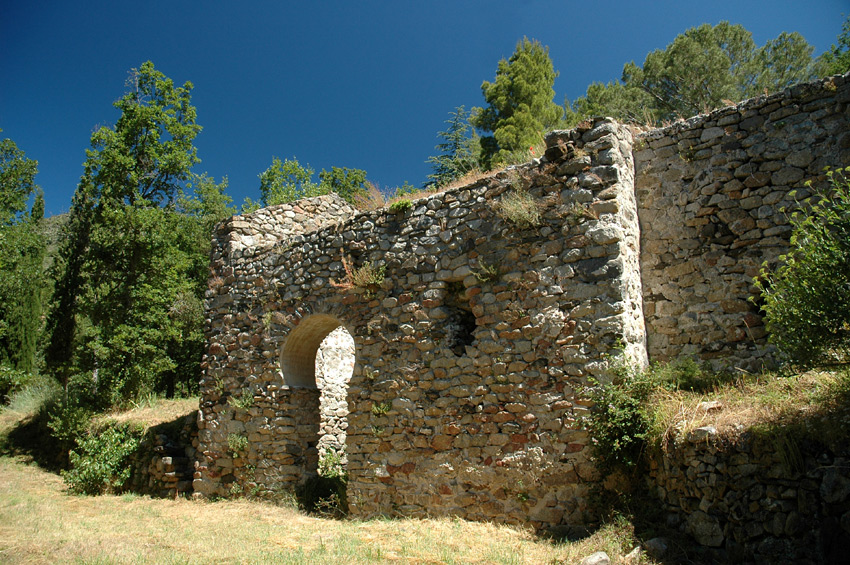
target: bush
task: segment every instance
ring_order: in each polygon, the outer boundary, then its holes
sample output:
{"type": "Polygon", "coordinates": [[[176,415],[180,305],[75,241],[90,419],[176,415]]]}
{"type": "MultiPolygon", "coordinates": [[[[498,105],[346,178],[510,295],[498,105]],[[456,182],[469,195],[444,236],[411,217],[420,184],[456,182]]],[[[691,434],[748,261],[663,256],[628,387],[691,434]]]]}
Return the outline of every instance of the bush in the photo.
{"type": "Polygon", "coordinates": [[[595,404],[585,422],[593,439],[592,449],[599,469],[604,473],[632,470],[639,466],[647,446],[654,438],[661,438],[653,396],[661,392],[675,390],[706,391],[730,379],[729,375],[712,373],[708,368],[689,358],[681,358],[665,364],[654,364],[644,369],[640,369],[622,364],[615,364],[611,371],[611,382],[607,384],[599,383],[589,389],[589,397],[595,404]]]}
{"type": "Polygon", "coordinates": [[[850,363],[850,181],[850,167],[827,173],[831,190],[817,193],[810,199],[810,209],[793,213],[791,220],[793,228],[790,251],[780,257],[780,266],[773,271],[763,264],[760,278],[755,280],[764,300],[765,325],[771,342],[794,364],[802,368],[826,364],[850,363]]]}
{"type": "Polygon", "coordinates": [[[328,516],[341,517],[346,515],[348,511],[347,496],[347,473],[342,461],[341,455],[335,450],[331,448],[321,453],[318,465],[318,475],[310,478],[306,481],[300,493],[301,503],[306,511],[328,516]]]}
{"type": "Polygon", "coordinates": [[[649,397],[656,384],[650,371],[642,371],[623,365],[612,368],[612,381],[607,384],[597,382],[589,391],[589,396],[594,404],[590,415],[585,422],[593,440],[592,449],[598,468],[602,473],[607,474],[624,469],[632,469],[638,465],[645,446],[650,428],[650,418],[647,412],[649,397]]]}
{"type": "Polygon", "coordinates": [[[390,211],[397,213],[401,213],[406,211],[412,208],[412,200],[405,198],[403,198],[392,203],[389,207],[390,211]]]}
{"type": "Polygon", "coordinates": [[[0,368],[0,404],[7,404],[13,395],[23,389],[33,380],[33,376],[29,373],[3,365],[0,368]]]}
{"type": "Polygon", "coordinates": [[[129,456],[136,450],[140,441],[139,432],[133,430],[128,426],[107,427],[102,433],[88,434],[77,440],[78,448],[70,452],[70,470],[62,472],[62,476],[72,492],[79,494],[95,495],[107,492],[118,492],[130,476],[129,456]]]}

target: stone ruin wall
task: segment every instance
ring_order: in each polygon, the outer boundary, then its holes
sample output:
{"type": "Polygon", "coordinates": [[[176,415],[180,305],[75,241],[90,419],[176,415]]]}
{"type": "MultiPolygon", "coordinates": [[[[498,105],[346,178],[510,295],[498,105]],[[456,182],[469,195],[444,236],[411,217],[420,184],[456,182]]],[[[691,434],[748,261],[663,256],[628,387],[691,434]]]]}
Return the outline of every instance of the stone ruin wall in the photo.
{"type": "Polygon", "coordinates": [[[848,127],[850,92],[847,75],[795,86],[777,94],[752,100],[639,136],[635,145],[636,189],[641,227],[641,266],[644,308],[649,356],[662,362],[685,354],[711,363],[718,370],[734,366],[754,371],[771,361],[759,307],[748,299],[759,294],[752,283],[764,261],[775,265],[778,256],[786,251],[791,230],[789,219],[791,210],[810,193],[804,184],[811,180],[816,188],[825,186],[824,167],[850,166],[850,131],[848,127]]]}
{"type": "Polygon", "coordinates": [[[719,432],[711,425],[672,438],[666,452],[651,456],[651,481],[662,506],[667,513],[667,525],[688,532],[700,545],[711,549],[707,554],[711,561],[726,563],[784,563],[805,564],[846,562],[850,543],[850,448],[841,442],[800,443],[784,438],[749,432],[740,434],[719,432]]]}
{"type": "Polygon", "coordinates": [[[585,499],[588,482],[596,478],[587,453],[588,438],[579,421],[588,406],[578,393],[591,376],[603,377],[609,355],[624,345],[638,359],[645,359],[638,265],[637,217],[632,187],[631,133],[624,127],[603,119],[584,129],[550,135],[552,162],[519,166],[476,184],[416,201],[410,210],[362,212],[346,220],[347,208],[332,195],[306,201],[343,219],[339,223],[255,249],[233,245],[232,225],[251,226],[251,217],[234,220],[218,230],[208,302],[210,346],[205,360],[195,492],[208,495],[247,492],[270,497],[316,473],[320,422],[314,363],[321,340],[341,324],[355,340],[356,362],[347,390],[348,505],[354,514],[455,515],[471,519],[531,523],[540,527],[583,524],[592,516],[585,499]],[[525,228],[497,215],[498,203],[516,189],[528,190],[541,210],[541,225],[525,228]],[[339,288],[331,283],[345,280],[344,258],[358,268],[369,262],[386,268],[383,283],[367,288],[339,288]],[[500,273],[491,279],[483,273],[492,266],[500,273]],[[233,448],[246,438],[243,452],[233,448]],[[248,390],[252,405],[242,402],[248,390]]]}
{"type": "Polygon", "coordinates": [[[207,296],[209,348],[205,360],[194,490],[202,495],[253,494],[270,497],[315,475],[320,442],[346,442],[349,505],[353,515],[452,515],[556,529],[584,524],[595,518],[586,498],[588,486],[599,478],[587,456],[588,438],[580,423],[589,406],[580,393],[590,377],[604,377],[610,355],[624,351],[639,362],[661,360],[690,354],[721,367],[753,368],[770,357],[756,308],[747,301],[758,266],[787,249],[788,221],[779,207],[794,204],[787,193],[808,179],[823,182],[822,167],[849,163],[848,77],[832,77],[632,138],[630,130],[609,120],[594,120],[573,131],[549,134],[545,158],[464,187],[413,202],[411,210],[357,212],[333,195],[267,209],[223,223],[215,235],[210,289],[207,296]],[[347,430],[330,423],[345,408],[324,398],[322,339],[341,325],[354,338],[355,364],[347,389],[347,430]],[[527,189],[542,209],[542,225],[525,229],[497,215],[498,203],[515,189],[527,189]],[[344,258],[356,269],[368,263],[386,268],[383,283],[365,288],[340,288],[331,283],[345,280],[344,258]],[[492,281],[483,272],[492,265],[500,271],[492,281]]]}
{"type": "Polygon", "coordinates": [[[347,398],[348,384],[354,369],[355,349],[354,340],[342,325],[326,336],[318,348],[316,359],[316,383],[321,392],[320,399],[320,436],[317,447],[320,454],[331,451],[340,457],[342,463],[347,463],[347,458],[345,454],[346,432],[348,425],[348,409],[347,398]]]}

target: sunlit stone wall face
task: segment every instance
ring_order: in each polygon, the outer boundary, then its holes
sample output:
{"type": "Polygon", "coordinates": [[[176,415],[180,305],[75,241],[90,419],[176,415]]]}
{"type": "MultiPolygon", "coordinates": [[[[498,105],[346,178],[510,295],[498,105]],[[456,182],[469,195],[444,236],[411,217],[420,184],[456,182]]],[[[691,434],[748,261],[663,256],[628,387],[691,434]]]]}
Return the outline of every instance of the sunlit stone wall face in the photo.
{"type": "Polygon", "coordinates": [[[348,384],[354,368],[355,356],[354,340],[344,327],[341,326],[329,334],[322,342],[316,356],[316,382],[321,391],[320,402],[320,437],[318,447],[320,455],[329,451],[339,455],[343,463],[348,462],[345,453],[346,431],[348,424],[348,411],[347,398],[348,384]]]}
{"type": "Polygon", "coordinates": [[[823,183],[822,166],[850,164],[849,89],[846,77],[832,77],[633,138],[630,129],[604,118],[547,135],[545,157],[461,187],[381,211],[357,212],[333,194],[232,218],[214,234],[210,286],[206,299],[208,347],[205,357],[194,490],[200,495],[250,494],[273,498],[316,474],[320,448],[345,441],[349,507],[353,515],[451,515],[565,531],[596,519],[586,496],[599,477],[588,456],[589,439],[582,422],[591,405],[581,394],[592,378],[605,382],[609,360],[623,354],[638,364],[690,354],[719,366],[753,367],[769,359],[762,322],[749,300],[759,265],[788,249],[789,225],[781,208],[793,204],[789,192],[809,179],[823,183]],[[321,342],[342,325],[353,340],[353,371],[346,385],[326,379],[352,363],[321,342]]]}
{"type": "Polygon", "coordinates": [[[460,188],[412,202],[411,206],[356,214],[334,196],[294,203],[298,210],[265,210],[223,224],[216,234],[212,283],[207,299],[210,343],[206,357],[196,492],[225,496],[246,491],[268,497],[315,474],[319,451],[343,445],[347,457],[349,506],[354,514],[452,515],[553,528],[582,525],[594,517],[586,502],[586,490],[597,475],[587,456],[588,438],[581,421],[590,404],[579,394],[592,377],[604,377],[609,357],[623,351],[645,363],[638,263],[639,246],[630,131],[609,120],[597,120],[580,129],[550,134],[545,158],[460,188]],[[301,231],[287,224],[310,211],[315,230],[301,231]],[[381,275],[354,286],[350,277],[366,267],[381,275]],[[508,204],[525,198],[512,213],[508,204]],[[346,331],[353,341],[342,344],[346,331]]]}

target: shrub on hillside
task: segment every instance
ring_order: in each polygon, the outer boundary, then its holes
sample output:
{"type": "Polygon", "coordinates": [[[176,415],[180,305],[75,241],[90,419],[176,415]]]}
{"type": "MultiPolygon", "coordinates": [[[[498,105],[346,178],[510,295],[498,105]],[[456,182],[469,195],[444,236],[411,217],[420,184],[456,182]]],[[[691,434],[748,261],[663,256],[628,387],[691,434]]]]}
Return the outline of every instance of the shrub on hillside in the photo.
{"type": "Polygon", "coordinates": [[[5,365],[0,365],[0,404],[6,405],[15,393],[26,387],[29,382],[33,380],[33,376],[30,373],[9,367],[5,365]]]}
{"type": "Polygon", "coordinates": [[[830,190],[817,193],[810,199],[809,207],[794,213],[791,219],[792,226],[791,251],[781,256],[779,268],[772,270],[765,264],[756,283],[764,300],[763,310],[770,341],[795,365],[803,367],[850,362],[850,167],[828,172],[830,190]]]}
{"type": "Polygon", "coordinates": [[[684,390],[688,391],[705,392],[722,383],[729,381],[729,375],[713,373],[708,367],[688,358],[680,358],[667,363],[655,363],[643,369],[616,362],[611,370],[611,378],[609,383],[597,383],[587,391],[594,404],[586,423],[593,439],[592,450],[600,471],[606,474],[618,471],[629,471],[639,466],[647,445],[653,437],[660,437],[657,413],[652,399],[654,395],[664,391],[684,390]]]}
{"type": "Polygon", "coordinates": [[[129,456],[136,450],[140,441],[139,433],[128,426],[110,427],[99,433],[91,433],[79,438],[77,442],[77,449],[70,451],[70,470],[62,472],[63,478],[72,492],[79,494],[96,495],[120,490],[130,476],[129,456]]]}

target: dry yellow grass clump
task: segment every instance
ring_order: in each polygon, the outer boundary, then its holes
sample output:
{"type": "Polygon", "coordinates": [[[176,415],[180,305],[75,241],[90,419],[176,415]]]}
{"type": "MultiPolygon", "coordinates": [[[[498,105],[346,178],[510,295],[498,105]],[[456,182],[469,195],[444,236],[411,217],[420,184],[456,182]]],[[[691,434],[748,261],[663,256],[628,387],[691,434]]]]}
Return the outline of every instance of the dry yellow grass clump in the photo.
{"type": "Polygon", "coordinates": [[[742,431],[765,426],[784,426],[814,421],[837,422],[834,413],[838,410],[847,410],[847,399],[850,380],[847,373],[839,372],[809,371],[798,375],[780,376],[772,373],[740,376],[735,382],[716,387],[708,392],[671,391],[659,390],[653,398],[657,402],[656,415],[656,425],[660,427],[664,438],[682,437],[694,429],[706,426],[712,426],[725,437],[733,437],[742,431]]]}

